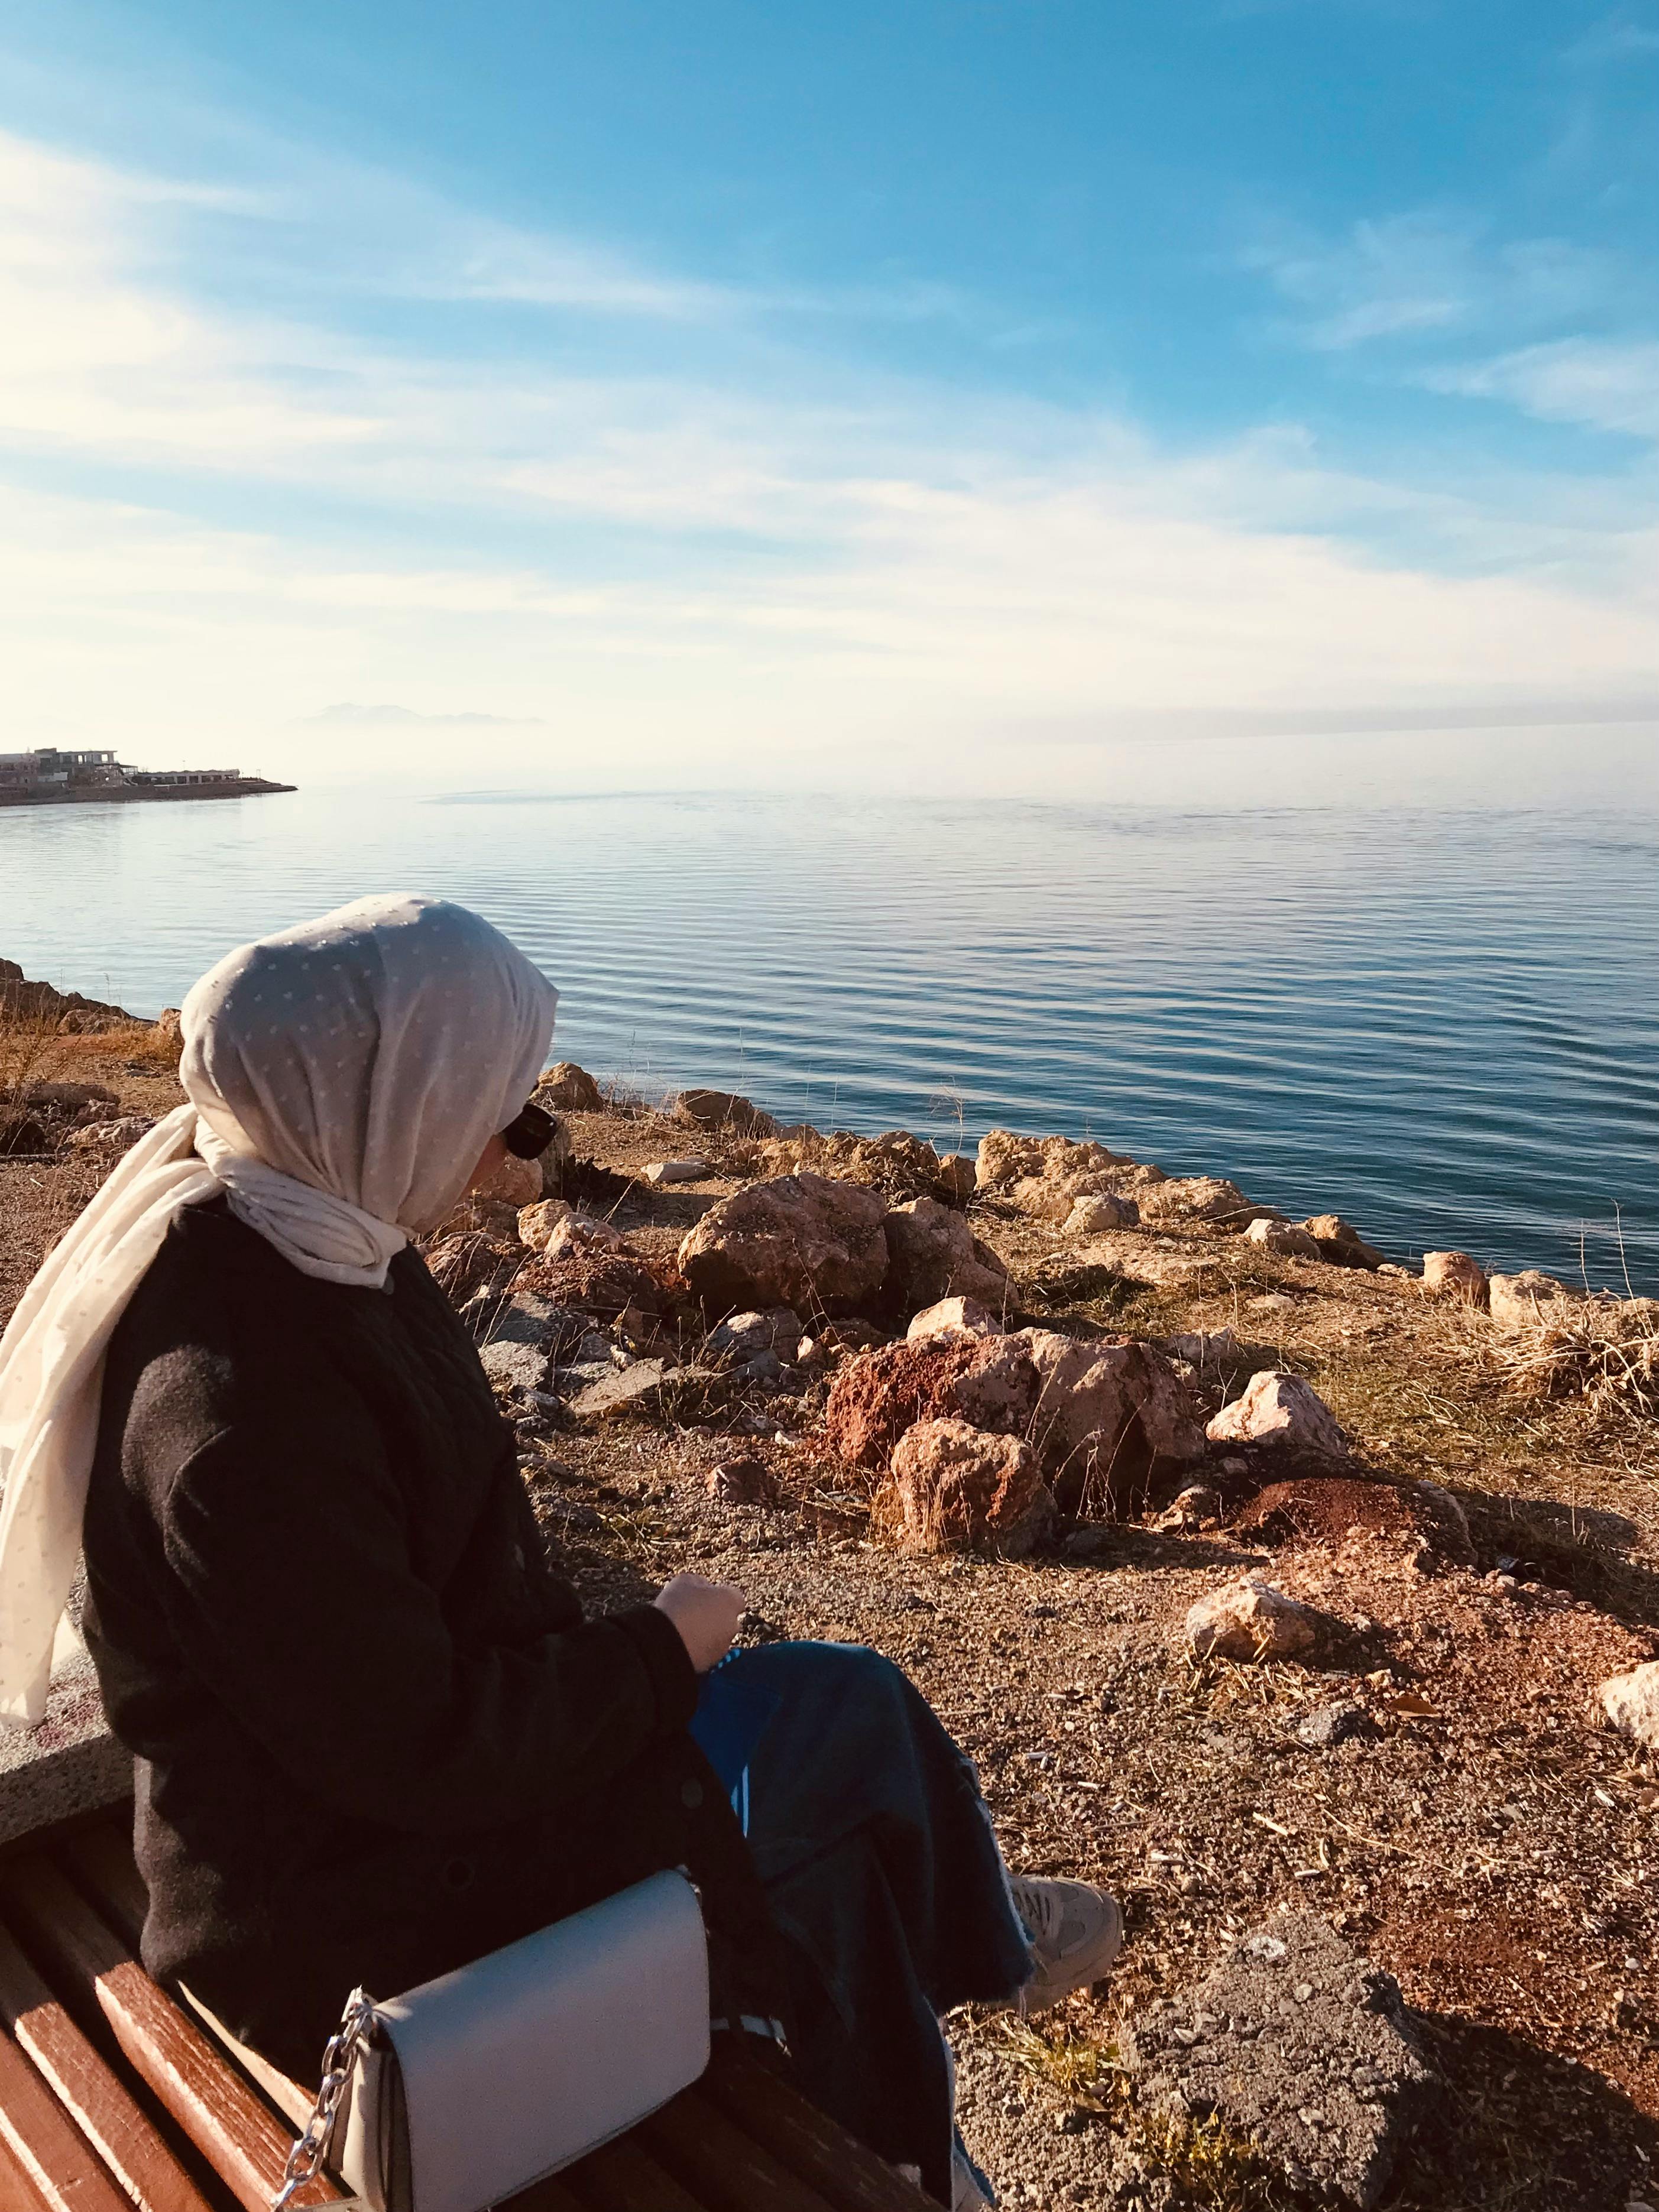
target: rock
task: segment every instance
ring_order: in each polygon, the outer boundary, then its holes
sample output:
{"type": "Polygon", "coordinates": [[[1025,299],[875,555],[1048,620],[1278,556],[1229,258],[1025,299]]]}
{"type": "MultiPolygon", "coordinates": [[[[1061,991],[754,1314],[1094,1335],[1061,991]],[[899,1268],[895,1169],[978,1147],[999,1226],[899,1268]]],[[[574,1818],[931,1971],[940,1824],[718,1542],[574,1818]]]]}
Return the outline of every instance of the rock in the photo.
{"type": "Polygon", "coordinates": [[[545,1251],[554,1232],[562,1223],[572,1218],[574,1209],[566,1201],[556,1199],[543,1199],[520,1210],[517,1216],[517,1231],[520,1243],[533,1251],[545,1251]]]}
{"type": "Polygon", "coordinates": [[[1314,1707],[1299,1720],[1295,1731],[1297,1741],[1309,1748],[1332,1748],[1351,1741],[1373,1741],[1380,1739],[1382,1731],[1364,1705],[1353,1701],[1335,1701],[1314,1707]]]}
{"type": "MultiPolygon", "coordinates": [[[[33,1115],[19,1111],[0,1111],[0,1157],[13,1158],[43,1154],[51,1149],[53,1140],[46,1127],[33,1115]]],[[[88,1133],[79,1132],[69,1140],[79,1149],[93,1149],[88,1146],[76,1145],[76,1138],[88,1133]]]]}
{"type": "Polygon", "coordinates": [[[1146,1343],[1121,1336],[1085,1340],[1031,1328],[1008,1340],[1026,1346],[1040,1385],[1030,1431],[1045,1476],[1064,1510],[1073,1515],[1115,1517],[1139,1507],[1157,1468],[1183,1465],[1203,1455],[1204,1442],[1190,1398],[1169,1362],[1146,1343]]]}
{"type": "Polygon", "coordinates": [[[975,1156],[964,1153],[950,1153],[939,1156],[938,1179],[950,1200],[964,1206],[975,1194],[977,1185],[977,1169],[975,1156]]]}
{"type": "Polygon", "coordinates": [[[522,1158],[507,1152],[496,1166],[472,1193],[473,1197],[524,1209],[543,1198],[544,1181],[539,1160],[522,1158]]]}
{"type": "Polygon", "coordinates": [[[872,1469],[885,1467],[900,1437],[916,1423],[950,1417],[987,1430],[1024,1434],[1035,1408],[1039,1382],[1027,1343],[1021,1336],[963,1334],[886,1345],[845,1362],[835,1376],[825,1410],[824,1428],[828,1445],[850,1464],[872,1469]]]}
{"type": "Polygon", "coordinates": [[[170,1007],[162,1009],[154,1024],[156,1038],[161,1042],[182,1048],[181,1009],[170,1007]]]}
{"type": "Polygon", "coordinates": [[[1488,1283],[1489,1307],[1494,1325],[1507,1333],[1519,1333],[1539,1324],[1548,1317],[1545,1310],[1554,1301],[1571,1298],[1574,1294],[1559,1280],[1534,1269],[1512,1275],[1493,1274],[1488,1283]]]}
{"type": "Polygon", "coordinates": [[[1338,1214],[1329,1213],[1310,1218],[1303,1224],[1318,1244],[1322,1257],[1332,1264],[1373,1271],[1383,1265],[1383,1255],[1368,1244],[1351,1224],[1338,1214]]]}
{"type": "Polygon", "coordinates": [[[793,1307],[780,1306],[763,1312],[734,1314],[711,1330],[707,1345],[710,1352],[746,1359],[763,1352],[781,1360],[793,1358],[800,1340],[803,1325],[793,1307]]]}
{"type": "Polygon", "coordinates": [[[1277,1256],[1316,1261],[1322,1256],[1317,1241],[1306,1229],[1287,1223],[1276,1222],[1260,1215],[1252,1220],[1243,1233],[1246,1240],[1277,1256]]]}
{"type": "Polygon", "coordinates": [[[698,1127],[742,1138],[775,1138],[780,1127],[773,1117],[739,1095],[704,1089],[693,1089],[678,1093],[671,1109],[677,1118],[698,1127]]]}
{"type": "Polygon", "coordinates": [[[90,1083],[42,1082],[29,1085],[24,1091],[22,1103],[27,1107],[46,1110],[79,1111],[95,1104],[118,1104],[117,1094],[104,1086],[90,1083]]]}
{"type": "Polygon", "coordinates": [[[720,1504],[737,1505],[757,1505],[765,1503],[771,1494],[773,1486],[770,1471],[763,1463],[752,1458],[720,1463],[710,1470],[705,1480],[708,1495],[720,1504]]]}
{"type": "Polygon", "coordinates": [[[1151,1526],[1160,1531],[1192,1531],[1217,1524],[1222,1506],[1219,1493],[1206,1484],[1190,1483],[1181,1490],[1167,1509],[1155,1518],[1151,1526]]]}
{"type": "Polygon", "coordinates": [[[1001,1322],[983,1304],[970,1297],[945,1297],[914,1316],[907,1329],[907,1340],[915,1343],[932,1337],[977,1336],[1003,1333],[1001,1322]]]}
{"type": "Polygon", "coordinates": [[[1601,1708],[1608,1723],[1618,1732],[1651,1750],[1659,1748],[1659,1661],[1653,1661],[1602,1682],[1597,1693],[1601,1708]]]}
{"type": "Polygon", "coordinates": [[[1212,1656],[1246,1662],[1290,1659],[1313,1650],[1333,1625],[1327,1616],[1285,1595],[1255,1575],[1249,1575],[1197,1601],[1188,1610],[1184,1624],[1187,1644],[1197,1657],[1212,1656]]]}
{"type": "Polygon", "coordinates": [[[537,1087],[534,1101],[546,1111],[587,1113],[603,1111],[604,1099],[595,1079],[578,1064],[561,1061],[544,1070],[537,1087]]]}
{"type": "Polygon", "coordinates": [[[1296,1312],[1297,1302],[1294,1297],[1282,1291],[1274,1291],[1254,1297],[1246,1302],[1248,1310],[1279,1317],[1296,1312]]]}
{"type": "Polygon", "coordinates": [[[1063,1232],[1069,1237],[1089,1237],[1136,1225],[1141,1218],[1137,1200],[1105,1193],[1078,1196],[1063,1222],[1063,1232]]]}
{"type": "Polygon", "coordinates": [[[667,1370],[661,1359],[642,1359],[614,1371],[586,1386],[567,1401],[568,1413],[582,1419],[603,1419],[631,1411],[644,1410],[659,1394],[667,1370]]]}
{"type": "Polygon", "coordinates": [[[878,1297],[890,1260],[884,1229],[886,1203],[876,1192],[863,1186],[833,1182],[811,1173],[804,1173],[750,1185],[713,1206],[679,1247],[678,1265],[704,1306],[717,1312],[789,1305],[812,1315],[854,1312],[878,1297]]]}
{"type": "Polygon", "coordinates": [[[498,1302],[484,1301],[495,1309],[478,1316],[483,1325],[482,1340],[485,1344],[507,1342],[527,1345],[545,1350],[556,1341],[573,1342],[589,1328],[585,1316],[560,1306],[533,1291],[522,1290],[498,1302]]]}
{"type": "Polygon", "coordinates": [[[1029,1178],[1063,1182],[1081,1174],[1133,1166],[1133,1163],[1093,1142],[1077,1143],[1060,1136],[1026,1138],[1002,1129],[993,1129],[979,1142],[976,1163],[976,1184],[982,1189],[1006,1188],[1029,1178]]]}
{"type": "Polygon", "coordinates": [[[1240,1227],[1261,1209],[1253,1206],[1236,1184],[1221,1177],[1195,1176],[1164,1179],[1139,1194],[1142,1225],[1176,1225],[1190,1224],[1240,1227]]]}
{"type": "Polygon", "coordinates": [[[976,1548],[1018,1557],[1031,1550],[1052,1516],[1052,1502],[1042,1484],[1036,1456],[1022,1438],[989,1434],[961,1420],[945,1419],[915,1424],[901,1437],[892,1454],[891,1472],[894,1492],[902,1516],[902,1540],[908,1549],[933,1552],[976,1548]]]}
{"type": "Polygon", "coordinates": [[[1243,2135],[1295,2189],[1322,2202],[1372,2212],[1385,2191],[1400,2153],[1425,2112],[1435,2077],[1418,2043],[1396,1983],[1350,1948],[1326,1923],[1306,1912],[1279,1913],[1243,1939],[1191,1996],[1159,2010],[1136,2014],[1123,2033],[1121,2054],[1143,2106],[1181,2124],[1212,2114],[1225,2131],[1243,2135]]]}
{"type": "Polygon", "coordinates": [[[1422,1289],[1426,1295],[1455,1297],[1474,1306],[1483,1306],[1487,1303],[1488,1285],[1486,1272],[1474,1258],[1460,1250],[1425,1252],[1423,1259],[1422,1289]]]}
{"type": "Polygon", "coordinates": [[[509,1338],[483,1345],[479,1353],[480,1363],[493,1386],[520,1391],[543,1390],[547,1382],[550,1362],[545,1346],[509,1338]]]}
{"type": "Polygon", "coordinates": [[[554,1224],[543,1249],[548,1261],[556,1261],[573,1255],[621,1251],[624,1247],[624,1237],[609,1222],[568,1210],[562,1218],[554,1224]]]}
{"type": "Polygon", "coordinates": [[[1302,1475],[1267,1484],[1231,1522],[1232,1531],[1248,1540],[1340,1547],[1356,1531],[1414,1541],[1418,1563],[1425,1565],[1434,1557],[1471,1567],[1475,1560],[1466,1517],[1455,1499],[1437,1486],[1370,1479],[1356,1469],[1350,1474],[1302,1475]]]}
{"type": "Polygon", "coordinates": [[[709,1163],[699,1158],[687,1158],[649,1163],[643,1170],[644,1180],[653,1188],[703,1180],[714,1173],[709,1163]]]}
{"type": "Polygon", "coordinates": [[[144,1116],[128,1116],[85,1126],[71,1132],[66,1141],[70,1149],[118,1152],[125,1152],[140,1141],[155,1124],[152,1119],[144,1116]]]}
{"type": "Polygon", "coordinates": [[[1173,1358],[1184,1360],[1201,1372],[1232,1364],[1245,1356],[1245,1349],[1231,1326],[1214,1332],[1186,1332],[1160,1340],[1158,1347],[1173,1358]]]}
{"type": "Polygon", "coordinates": [[[948,1297],[971,1297],[1000,1310],[1010,1297],[1006,1267],[992,1249],[974,1237],[963,1214],[934,1200],[923,1196],[896,1207],[886,1216],[884,1231],[890,1262],[884,1285],[885,1298],[902,1313],[909,1313],[948,1297]]]}
{"type": "Polygon", "coordinates": [[[1227,1406],[1208,1423],[1206,1436],[1214,1442],[1249,1442],[1280,1447],[1299,1453],[1330,1458],[1346,1458],[1349,1453],[1340,1428],[1324,1402],[1302,1377],[1285,1371],[1269,1370],[1253,1376],[1241,1397],[1227,1406]]]}
{"type": "Polygon", "coordinates": [[[833,1180],[860,1183],[883,1191],[891,1204],[924,1196],[961,1206],[972,1194],[972,1162],[968,1161],[965,1188],[961,1166],[948,1170],[933,1146],[904,1130],[891,1130],[869,1139],[843,1130],[823,1134],[805,1126],[797,1133],[783,1132],[758,1148],[769,1176],[809,1170],[833,1180]]]}

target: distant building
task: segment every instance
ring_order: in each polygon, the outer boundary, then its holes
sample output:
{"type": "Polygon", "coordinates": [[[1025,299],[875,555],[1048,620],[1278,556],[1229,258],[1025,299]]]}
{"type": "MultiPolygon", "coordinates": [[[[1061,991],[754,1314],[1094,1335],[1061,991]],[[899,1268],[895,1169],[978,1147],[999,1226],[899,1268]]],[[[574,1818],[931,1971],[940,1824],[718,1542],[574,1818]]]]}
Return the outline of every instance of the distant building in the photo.
{"type": "Polygon", "coordinates": [[[152,770],[123,765],[112,750],[40,748],[27,752],[0,753],[0,804],[49,803],[65,800],[225,797],[291,790],[290,787],[244,775],[235,768],[152,770]]]}

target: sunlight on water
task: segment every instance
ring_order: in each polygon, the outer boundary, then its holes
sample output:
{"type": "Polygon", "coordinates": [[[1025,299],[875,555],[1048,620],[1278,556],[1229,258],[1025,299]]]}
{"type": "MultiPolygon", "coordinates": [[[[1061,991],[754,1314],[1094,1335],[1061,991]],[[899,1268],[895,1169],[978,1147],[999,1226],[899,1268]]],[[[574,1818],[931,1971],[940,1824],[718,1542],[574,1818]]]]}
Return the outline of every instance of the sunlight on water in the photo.
{"type": "Polygon", "coordinates": [[[1092,1135],[1173,1170],[1219,1172],[1295,1215],[1338,1209],[1397,1257],[1458,1244],[1497,1264],[1542,1266],[1593,1282],[1622,1288],[1621,1251],[1637,1287],[1659,1290],[1659,822],[1597,815],[1183,811],[733,796],[417,798],[322,791],[224,804],[47,810],[0,816],[0,952],[57,982],[155,1013],[228,945],[370,890],[417,889],[460,898],[515,936],[562,988],[559,1053],[654,1092],[689,1081],[745,1091],[783,1117],[869,1129],[901,1124],[953,1144],[994,1124],[1092,1135]]]}

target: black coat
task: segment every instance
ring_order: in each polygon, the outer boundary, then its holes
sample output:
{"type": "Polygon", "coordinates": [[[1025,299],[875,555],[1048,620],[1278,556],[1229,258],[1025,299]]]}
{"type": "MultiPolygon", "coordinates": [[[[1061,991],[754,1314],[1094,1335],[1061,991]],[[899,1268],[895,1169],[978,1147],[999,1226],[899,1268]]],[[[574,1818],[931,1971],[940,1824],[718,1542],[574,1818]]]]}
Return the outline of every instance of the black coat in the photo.
{"type": "Polygon", "coordinates": [[[184,1980],[245,2039],[297,2075],[309,2076],[352,1986],[389,1997],[661,1867],[686,1863],[703,1888],[706,1916],[745,1954],[730,2002],[764,2005],[764,1908],[725,1794],[686,1732],[697,1682],[677,1631],[650,1606],[585,1622],[574,1591],[548,1568],[514,1451],[470,1340],[412,1249],[397,1256],[385,1292],[329,1285],[294,1268],[219,1202],[180,1212],[110,1345],[86,1521],[87,1632],[112,1730],[137,1756],[137,1850],[150,1898],[143,1954],[153,1974],[184,1980]]]}

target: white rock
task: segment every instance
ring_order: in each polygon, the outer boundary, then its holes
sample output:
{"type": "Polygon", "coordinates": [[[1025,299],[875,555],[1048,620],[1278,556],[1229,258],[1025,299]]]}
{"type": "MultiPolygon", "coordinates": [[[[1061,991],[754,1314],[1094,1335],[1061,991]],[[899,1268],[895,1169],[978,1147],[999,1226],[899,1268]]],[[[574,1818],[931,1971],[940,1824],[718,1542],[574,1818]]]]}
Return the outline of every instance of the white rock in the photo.
{"type": "Polygon", "coordinates": [[[1659,1661],[1654,1661],[1602,1682],[1598,1693],[1600,1705],[1609,1723],[1620,1733],[1651,1749],[1659,1748],[1659,1661]]]}
{"type": "Polygon", "coordinates": [[[620,1250],[625,1242],[621,1233],[607,1222],[572,1212],[555,1224],[544,1249],[545,1257],[554,1261],[570,1254],[587,1250],[620,1250]]]}
{"type": "Polygon", "coordinates": [[[907,1327],[907,1340],[915,1342],[931,1337],[974,1336],[1002,1334],[1002,1324],[994,1314],[981,1302],[970,1297],[952,1297],[943,1299],[916,1314],[907,1327]]]}
{"type": "Polygon", "coordinates": [[[1214,1656],[1247,1662],[1292,1658],[1314,1649],[1325,1625],[1322,1616],[1253,1574],[1193,1604],[1185,1617],[1187,1644],[1197,1656],[1214,1656]]]}
{"type": "Polygon", "coordinates": [[[709,1164],[702,1158],[690,1158],[649,1163],[643,1170],[644,1180],[654,1188],[705,1179],[714,1172],[709,1164]]]}
{"type": "Polygon", "coordinates": [[[1322,1256],[1317,1241],[1307,1229],[1288,1223],[1276,1221],[1261,1215],[1251,1221],[1243,1234],[1246,1241],[1280,1257],[1317,1260],[1322,1256]]]}
{"type": "Polygon", "coordinates": [[[1069,1237],[1094,1236],[1121,1228],[1134,1226],[1139,1220],[1139,1207],[1133,1199],[1103,1193],[1077,1197],[1063,1223],[1063,1232],[1069,1237]]]}
{"type": "Polygon", "coordinates": [[[1423,1260],[1422,1287],[1425,1295],[1455,1297],[1473,1305],[1484,1306],[1487,1302],[1488,1285],[1485,1271],[1471,1255],[1458,1250],[1425,1252],[1423,1260]]]}
{"type": "Polygon", "coordinates": [[[1571,1297],[1574,1293],[1557,1279],[1534,1269],[1511,1276],[1500,1274],[1491,1276],[1488,1285],[1490,1310],[1494,1325],[1508,1333],[1516,1333],[1535,1326],[1549,1317],[1546,1310],[1554,1301],[1571,1297]]]}
{"type": "Polygon", "coordinates": [[[544,1251],[556,1227],[573,1215],[574,1208],[562,1200],[551,1199],[540,1200],[520,1210],[517,1218],[518,1234],[521,1243],[533,1251],[544,1251]]]}
{"type": "Polygon", "coordinates": [[[543,1171],[538,1159],[525,1159],[507,1152],[496,1166],[471,1194],[477,1198],[523,1208],[541,1199],[544,1188],[543,1171]]]}
{"type": "Polygon", "coordinates": [[[1215,1442],[1254,1442],[1331,1458],[1347,1457],[1347,1449],[1334,1416],[1309,1383],[1297,1375],[1282,1370],[1264,1370],[1253,1376],[1241,1397],[1226,1407],[1207,1425],[1206,1436],[1215,1442]]]}

